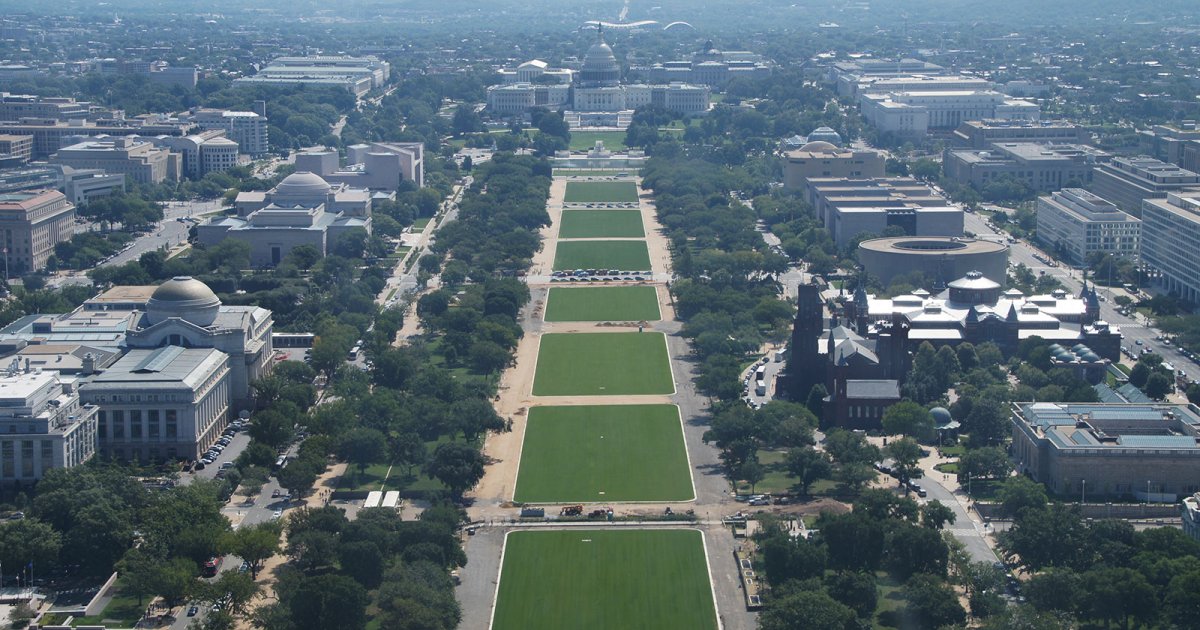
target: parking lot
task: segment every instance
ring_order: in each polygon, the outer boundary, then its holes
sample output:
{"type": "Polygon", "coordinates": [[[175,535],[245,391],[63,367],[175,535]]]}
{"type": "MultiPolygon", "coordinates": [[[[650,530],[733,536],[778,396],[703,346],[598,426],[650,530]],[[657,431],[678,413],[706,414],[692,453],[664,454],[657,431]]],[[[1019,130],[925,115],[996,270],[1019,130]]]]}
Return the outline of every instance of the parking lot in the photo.
{"type": "Polygon", "coordinates": [[[550,282],[613,282],[617,281],[634,282],[652,281],[651,270],[632,271],[595,269],[555,270],[551,275],[550,282]]]}

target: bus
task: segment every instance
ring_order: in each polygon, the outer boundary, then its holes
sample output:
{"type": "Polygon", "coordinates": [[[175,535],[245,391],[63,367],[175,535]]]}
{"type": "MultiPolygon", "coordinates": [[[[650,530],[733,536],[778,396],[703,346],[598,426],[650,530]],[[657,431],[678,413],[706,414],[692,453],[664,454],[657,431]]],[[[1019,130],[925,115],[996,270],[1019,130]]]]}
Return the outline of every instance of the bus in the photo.
{"type": "Polygon", "coordinates": [[[361,350],[361,346],[356,344],[352,348],[349,352],[347,356],[347,360],[352,361],[356,360],[361,350]]]}
{"type": "Polygon", "coordinates": [[[315,340],[315,334],[311,333],[277,333],[273,332],[271,335],[272,346],[275,348],[312,348],[315,340]]]}

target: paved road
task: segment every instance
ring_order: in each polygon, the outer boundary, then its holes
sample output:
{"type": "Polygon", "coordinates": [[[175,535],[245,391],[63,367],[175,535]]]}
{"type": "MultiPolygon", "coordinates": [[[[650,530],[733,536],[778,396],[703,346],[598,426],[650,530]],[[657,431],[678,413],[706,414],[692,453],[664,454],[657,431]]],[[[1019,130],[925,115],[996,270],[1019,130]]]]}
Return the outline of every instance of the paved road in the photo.
{"type": "MultiPolygon", "coordinates": [[[[440,220],[435,225],[431,223],[413,246],[410,256],[418,257],[436,241],[436,233],[441,227],[457,218],[460,202],[465,191],[473,183],[473,178],[469,175],[464,177],[460,184],[456,185],[454,192],[449,200],[443,201],[442,206],[444,212],[440,220]]],[[[391,277],[387,281],[381,294],[386,297],[390,292],[392,297],[386,301],[385,307],[390,306],[401,300],[406,294],[417,291],[418,287],[417,281],[418,267],[415,263],[406,273],[405,266],[402,262],[396,266],[391,277]]]]}

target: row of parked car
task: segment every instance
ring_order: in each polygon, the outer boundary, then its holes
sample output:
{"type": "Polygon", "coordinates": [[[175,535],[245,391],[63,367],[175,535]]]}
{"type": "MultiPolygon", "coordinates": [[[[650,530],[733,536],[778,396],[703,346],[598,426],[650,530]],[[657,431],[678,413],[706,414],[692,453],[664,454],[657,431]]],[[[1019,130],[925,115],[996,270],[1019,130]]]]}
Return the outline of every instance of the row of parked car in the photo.
{"type": "MultiPolygon", "coordinates": [[[[201,470],[215,462],[219,457],[223,451],[231,442],[234,435],[239,431],[245,428],[246,421],[239,419],[231,423],[225,430],[222,435],[196,463],[194,469],[201,470]]],[[[223,471],[233,466],[232,463],[227,462],[221,466],[223,471]]]]}
{"type": "MultiPolygon", "coordinates": [[[[928,492],[913,480],[908,480],[906,484],[902,484],[910,491],[922,498],[927,497],[928,492]]],[[[899,473],[890,467],[881,463],[876,463],[874,466],[878,471],[899,480],[899,473]]]]}

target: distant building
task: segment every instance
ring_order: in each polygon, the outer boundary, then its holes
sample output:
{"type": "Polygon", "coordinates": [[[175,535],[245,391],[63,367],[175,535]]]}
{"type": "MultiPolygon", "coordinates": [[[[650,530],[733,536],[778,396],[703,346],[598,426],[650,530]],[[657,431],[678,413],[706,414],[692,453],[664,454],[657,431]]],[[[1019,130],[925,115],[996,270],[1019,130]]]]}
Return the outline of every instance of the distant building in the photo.
{"type": "Polygon", "coordinates": [[[82,169],[101,169],[109,173],[122,173],[130,180],[142,184],[157,184],[167,180],[178,181],[182,170],[182,158],[179,154],[157,147],[148,140],[126,137],[113,138],[101,136],[62,148],[50,159],[51,163],[82,169]]]}
{"type": "Polygon", "coordinates": [[[1174,164],[1193,172],[1200,172],[1200,131],[1195,120],[1185,120],[1176,125],[1154,125],[1148,130],[1139,131],[1139,147],[1142,152],[1150,157],[1174,164]]]}
{"type": "Polygon", "coordinates": [[[1001,179],[1018,182],[1035,192],[1053,192],[1065,186],[1080,187],[1090,183],[1094,166],[1109,159],[1109,153],[1086,146],[1019,142],[994,143],[986,150],[946,150],[943,157],[943,169],[946,176],[961,184],[968,185],[980,190],[989,183],[1001,179]]]}
{"type": "Polygon", "coordinates": [[[854,179],[885,177],[885,161],[882,155],[876,151],[855,149],[840,149],[830,142],[818,140],[809,142],[797,150],[784,153],[784,188],[792,190],[803,190],[809,178],[849,178],[854,179]]]}
{"type": "Polygon", "coordinates": [[[1095,167],[1091,190],[1134,216],[1140,216],[1143,199],[1164,199],[1170,192],[1183,192],[1191,190],[1200,190],[1200,174],[1183,169],[1175,165],[1144,156],[1130,158],[1120,157],[1095,167]]]}
{"type": "Polygon", "coordinates": [[[1038,198],[1036,239],[1048,248],[1062,255],[1075,265],[1086,265],[1093,254],[1098,252],[1111,254],[1135,261],[1139,258],[1142,221],[1122,211],[1109,201],[1080,188],[1066,188],[1058,192],[1038,198]]]}
{"type": "Polygon", "coordinates": [[[862,179],[813,177],[808,179],[805,196],[839,247],[843,247],[860,234],[882,235],[889,226],[897,226],[910,236],[961,236],[963,232],[963,211],[925,185],[910,178],[884,178],[862,179]]]}
{"type": "Polygon", "coordinates": [[[867,57],[836,62],[830,64],[826,80],[834,86],[839,96],[857,96],[859,84],[884,78],[912,76],[941,76],[951,74],[948,70],[942,66],[918,59],[877,59],[867,57]]]}
{"type": "Polygon", "coordinates": [[[959,145],[972,149],[986,149],[994,144],[1010,142],[1049,143],[1083,145],[1090,144],[1091,138],[1086,128],[1067,121],[1059,120],[969,120],[961,123],[951,136],[959,145]]]}
{"type": "Polygon", "coordinates": [[[88,203],[92,199],[125,191],[125,176],[121,174],[109,174],[100,169],[75,169],[69,166],[40,164],[9,169],[0,169],[0,193],[4,193],[50,189],[57,189],[65,194],[70,202],[77,205],[88,203]]]}
{"type": "Polygon", "coordinates": [[[685,83],[720,88],[737,78],[755,79],[770,75],[774,68],[759,55],[749,51],[723,51],[716,49],[711,41],[707,41],[702,49],[687,60],[670,61],[654,65],[647,69],[648,80],[654,83],[685,83]]]}
{"type": "Polygon", "coordinates": [[[0,121],[19,121],[26,118],[49,119],[60,121],[65,121],[73,119],[87,119],[92,112],[92,105],[87,102],[79,102],[72,98],[60,97],[44,97],[33,95],[22,95],[0,92],[0,121]]]}
{"type": "Polygon", "coordinates": [[[283,179],[275,188],[267,192],[242,192],[235,199],[238,217],[218,217],[197,227],[197,239],[203,244],[212,245],[229,238],[237,238],[251,244],[251,265],[258,267],[275,266],[294,248],[301,245],[311,245],[323,256],[330,252],[341,237],[356,230],[371,231],[371,194],[368,190],[351,188],[343,183],[333,187],[321,177],[310,172],[296,172],[283,179]]]}
{"type": "Polygon", "coordinates": [[[1200,540],[1200,493],[1193,493],[1192,495],[1183,499],[1182,504],[1182,523],[1183,531],[1194,539],[1200,540]]]}
{"type": "Polygon", "coordinates": [[[210,172],[222,172],[238,165],[239,144],[225,137],[226,130],[220,129],[213,129],[184,137],[161,136],[147,139],[157,146],[167,149],[181,156],[181,171],[185,176],[195,180],[201,179],[210,172]]]}
{"type": "Polygon", "coordinates": [[[0,134],[0,159],[8,157],[14,158],[21,163],[28,162],[32,156],[33,141],[32,136],[8,134],[0,134]]]}
{"type": "Polygon", "coordinates": [[[216,109],[197,108],[181,115],[181,119],[196,125],[203,130],[224,130],[226,138],[236,143],[242,153],[255,157],[259,157],[269,152],[269,121],[265,113],[265,104],[260,102],[259,111],[231,111],[216,109]]]}
{"type": "Polygon", "coordinates": [[[97,407],[82,402],[71,381],[63,381],[54,373],[22,369],[15,359],[7,370],[0,373],[0,483],[32,483],[42,478],[48,470],[55,468],[71,468],[85,463],[95,455],[97,434],[97,407]]]}
{"type": "Polygon", "coordinates": [[[2,239],[6,278],[43,269],[56,244],[70,239],[74,232],[75,207],[61,192],[45,190],[0,194],[0,237],[2,239]]]}
{"type": "Polygon", "coordinates": [[[0,122],[0,134],[24,135],[33,137],[32,160],[44,160],[62,148],[64,139],[95,136],[121,137],[130,136],[183,136],[195,131],[199,128],[193,123],[175,120],[129,120],[119,119],[90,121],[74,119],[68,122],[62,122],[51,119],[23,119],[17,122],[0,122]]]}
{"type": "Polygon", "coordinates": [[[1142,204],[1141,261],[1163,274],[1160,282],[1168,290],[1191,302],[1200,302],[1200,190],[1192,192],[1168,193],[1165,199],[1146,199],[1142,204]]]}
{"type": "Polygon", "coordinates": [[[1014,403],[1012,407],[1012,453],[1019,471],[1044,484],[1055,494],[1087,498],[1174,502],[1181,496],[1194,494],[1200,487],[1200,419],[1194,406],[1177,404],[1014,403]]]}
{"type": "Polygon", "coordinates": [[[308,151],[297,154],[295,162],[297,170],[315,173],[328,182],[377,191],[395,191],[405,180],[421,188],[424,184],[424,144],[419,142],[374,142],[367,144],[360,144],[347,147],[346,167],[341,166],[338,151],[308,151]]]}
{"type": "Polygon", "coordinates": [[[341,87],[360,97],[372,89],[383,87],[390,75],[390,64],[373,56],[356,57],[319,55],[296,57],[279,57],[253,75],[235,79],[234,85],[252,85],[256,84],[279,85],[331,85],[341,87]]]}
{"type": "Polygon", "coordinates": [[[1006,244],[993,241],[954,237],[905,237],[867,239],[858,245],[858,259],[867,273],[876,278],[885,286],[889,285],[894,277],[913,272],[919,272],[932,279],[940,286],[967,275],[971,271],[981,272],[985,277],[1004,278],[1006,274],[1009,250],[1006,244]]]}
{"type": "Polygon", "coordinates": [[[992,90],[939,90],[935,91],[871,92],[861,94],[858,100],[863,118],[879,131],[904,136],[923,136],[932,129],[954,129],[965,121],[987,119],[1037,120],[1041,115],[1038,104],[1013,98],[992,90]]]}

